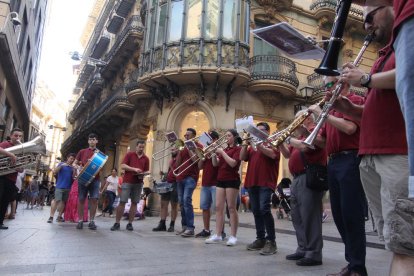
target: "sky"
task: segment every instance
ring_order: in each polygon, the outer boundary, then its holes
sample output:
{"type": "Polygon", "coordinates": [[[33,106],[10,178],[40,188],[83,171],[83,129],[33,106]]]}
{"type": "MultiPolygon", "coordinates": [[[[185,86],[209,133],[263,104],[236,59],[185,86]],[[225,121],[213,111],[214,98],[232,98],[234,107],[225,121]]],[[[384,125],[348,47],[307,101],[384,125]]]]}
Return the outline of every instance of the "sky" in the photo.
{"type": "Polygon", "coordinates": [[[72,65],[79,63],[71,60],[69,53],[75,51],[84,52],[80,42],[80,38],[95,0],[49,0],[50,10],[49,20],[45,23],[44,38],[39,70],[38,77],[38,81],[44,81],[48,86],[62,101],[67,102],[70,98],[72,92],[76,81],[72,71],[72,65]]]}

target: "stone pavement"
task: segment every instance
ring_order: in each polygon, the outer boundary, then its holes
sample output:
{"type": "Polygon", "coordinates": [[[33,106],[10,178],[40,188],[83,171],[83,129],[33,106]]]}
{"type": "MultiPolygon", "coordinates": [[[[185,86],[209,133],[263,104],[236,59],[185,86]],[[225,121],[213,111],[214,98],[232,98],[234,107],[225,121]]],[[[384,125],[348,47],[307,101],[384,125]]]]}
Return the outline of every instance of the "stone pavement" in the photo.
{"type": "MultiPolygon", "coordinates": [[[[50,209],[46,207],[42,210],[24,210],[20,204],[16,219],[5,223],[11,228],[0,232],[0,275],[13,275],[17,274],[32,275],[172,275],[323,275],[333,272],[337,272],[345,265],[343,244],[339,240],[339,236],[331,217],[323,224],[324,244],[322,266],[308,267],[297,267],[293,261],[284,260],[286,255],[295,252],[296,242],[291,221],[276,219],[278,253],[271,256],[262,256],[257,252],[246,251],[245,246],[255,238],[252,213],[240,213],[240,226],[238,236],[239,243],[234,247],[227,247],[221,244],[206,245],[203,239],[183,238],[172,233],[155,233],[150,230],[157,225],[159,219],[155,217],[148,217],[144,220],[134,222],[134,232],[125,231],[126,222],[121,220],[121,231],[113,232],[109,230],[114,222],[113,218],[101,217],[96,220],[98,228],[95,232],[88,229],[77,230],[74,223],[46,223],[50,209]]],[[[367,250],[367,266],[369,275],[387,275],[391,257],[390,252],[385,251],[376,236],[367,236],[369,243],[367,250]]],[[[202,220],[198,215],[195,222],[197,232],[201,230],[202,220]]]]}

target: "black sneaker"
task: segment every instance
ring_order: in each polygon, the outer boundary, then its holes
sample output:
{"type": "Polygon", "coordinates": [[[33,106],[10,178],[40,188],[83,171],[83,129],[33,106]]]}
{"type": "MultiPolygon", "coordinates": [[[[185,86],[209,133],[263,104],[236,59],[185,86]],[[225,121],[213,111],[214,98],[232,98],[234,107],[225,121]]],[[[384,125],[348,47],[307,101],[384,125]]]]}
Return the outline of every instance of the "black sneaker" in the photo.
{"type": "Polygon", "coordinates": [[[94,222],[95,221],[92,221],[88,224],[88,228],[92,230],[96,230],[97,228],[97,227],[94,222]]]}
{"type": "Polygon", "coordinates": [[[111,229],[109,230],[114,231],[120,230],[120,223],[114,223],[114,224],[111,228],[111,229]]]}
{"type": "Polygon", "coordinates": [[[303,258],[301,259],[297,261],[296,260],[296,265],[301,266],[313,266],[322,265],[322,261],[318,261],[308,258],[303,258]]]}
{"type": "Polygon", "coordinates": [[[82,221],[78,222],[78,223],[76,227],[76,229],[80,229],[78,230],[83,229],[83,221],[82,221]]]}
{"type": "Polygon", "coordinates": [[[133,228],[132,223],[128,223],[126,226],[126,230],[131,231],[133,231],[133,228]]]}
{"type": "Polygon", "coordinates": [[[47,223],[53,223],[53,217],[49,217],[49,220],[48,218],[47,223]]]}
{"type": "Polygon", "coordinates": [[[224,239],[225,241],[226,235],[226,233],[224,232],[223,231],[221,236],[223,241],[224,239]]]}
{"type": "Polygon", "coordinates": [[[299,260],[305,257],[304,256],[304,255],[298,253],[294,253],[286,256],[286,260],[299,260]]]}
{"type": "Polygon", "coordinates": [[[206,231],[208,230],[203,229],[201,232],[195,235],[195,238],[205,238],[210,236],[211,235],[211,231],[206,231]]]}
{"type": "Polygon", "coordinates": [[[167,230],[166,227],[165,222],[164,224],[162,223],[159,223],[159,225],[151,230],[157,232],[161,231],[165,231],[167,230]]]}
{"type": "Polygon", "coordinates": [[[64,218],[62,217],[57,217],[56,221],[59,222],[65,222],[64,218]]]}
{"type": "Polygon", "coordinates": [[[266,243],[266,241],[265,239],[261,240],[263,239],[256,239],[255,241],[250,244],[247,245],[246,249],[250,251],[257,251],[262,249],[262,247],[263,249],[266,243]]]}
{"type": "Polygon", "coordinates": [[[3,224],[0,225],[0,230],[6,230],[9,228],[3,224]]]}
{"type": "Polygon", "coordinates": [[[174,225],[170,225],[167,231],[168,232],[174,232],[175,228],[174,230],[174,225]]]}

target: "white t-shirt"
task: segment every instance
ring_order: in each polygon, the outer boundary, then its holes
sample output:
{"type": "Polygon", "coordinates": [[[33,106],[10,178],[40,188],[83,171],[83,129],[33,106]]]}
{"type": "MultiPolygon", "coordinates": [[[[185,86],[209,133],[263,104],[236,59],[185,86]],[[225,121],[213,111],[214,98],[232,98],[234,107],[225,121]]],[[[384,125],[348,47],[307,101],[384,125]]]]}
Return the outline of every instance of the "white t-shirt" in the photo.
{"type": "Polygon", "coordinates": [[[16,184],[15,184],[19,191],[20,191],[22,187],[23,179],[24,179],[26,174],[25,170],[22,171],[24,172],[18,173],[16,181],[16,184]]]}
{"type": "Polygon", "coordinates": [[[115,193],[117,192],[118,184],[118,176],[113,177],[112,175],[111,175],[107,177],[106,181],[109,183],[107,189],[109,191],[111,191],[115,193]]]}

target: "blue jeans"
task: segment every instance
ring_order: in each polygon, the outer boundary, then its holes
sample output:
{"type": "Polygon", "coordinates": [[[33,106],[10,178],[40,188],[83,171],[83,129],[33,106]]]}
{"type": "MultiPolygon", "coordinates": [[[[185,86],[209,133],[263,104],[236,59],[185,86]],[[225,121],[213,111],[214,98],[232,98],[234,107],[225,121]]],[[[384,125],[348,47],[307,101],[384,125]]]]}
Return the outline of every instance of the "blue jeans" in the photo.
{"type": "Polygon", "coordinates": [[[116,196],[116,194],[112,191],[106,191],[105,194],[108,199],[108,205],[106,207],[102,212],[109,212],[109,214],[112,214],[113,212],[113,204],[115,200],[116,196]]]}
{"type": "Polygon", "coordinates": [[[200,209],[205,210],[209,210],[213,205],[215,209],[216,193],[216,186],[203,186],[202,188],[201,186],[200,197],[200,209]]]}
{"type": "Polygon", "coordinates": [[[181,208],[181,212],[182,220],[181,222],[184,229],[194,230],[194,214],[192,202],[192,197],[194,190],[196,187],[196,181],[191,177],[187,177],[178,183],[177,188],[179,201],[181,208]]]}
{"type": "Polygon", "coordinates": [[[328,177],[330,196],[330,200],[333,218],[345,246],[345,260],[349,263],[348,268],[353,271],[359,272],[362,275],[367,275],[365,264],[366,250],[365,222],[364,211],[366,207],[366,200],[360,177],[359,165],[360,159],[355,152],[354,154],[343,154],[330,159],[328,163],[328,177]]]}
{"type": "Polygon", "coordinates": [[[266,239],[271,241],[275,241],[275,229],[274,220],[273,216],[271,212],[271,196],[274,191],[267,187],[263,187],[256,186],[248,188],[249,198],[252,211],[254,216],[256,231],[257,239],[266,239]]]}
{"type": "Polygon", "coordinates": [[[413,91],[414,83],[414,71],[412,67],[414,60],[414,32],[412,31],[414,27],[414,18],[411,18],[403,23],[399,31],[393,46],[395,50],[396,64],[397,73],[396,76],[396,88],[397,94],[405,121],[406,134],[407,138],[410,174],[409,175],[409,197],[414,198],[414,95],[413,91]]]}

